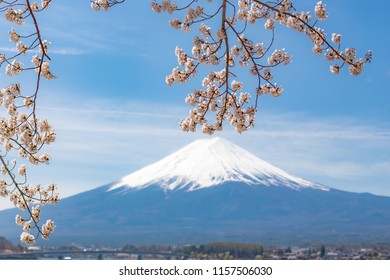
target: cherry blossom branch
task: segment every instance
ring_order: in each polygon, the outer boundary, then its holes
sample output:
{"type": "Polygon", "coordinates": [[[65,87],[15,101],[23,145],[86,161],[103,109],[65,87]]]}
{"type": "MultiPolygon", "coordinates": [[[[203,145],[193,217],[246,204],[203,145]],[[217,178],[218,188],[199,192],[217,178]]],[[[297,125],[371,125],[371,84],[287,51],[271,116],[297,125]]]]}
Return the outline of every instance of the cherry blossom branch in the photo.
{"type": "Polygon", "coordinates": [[[330,66],[331,73],[338,74],[343,65],[349,65],[348,71],[354,75],[359,75],[365,65],[372,61],[372,55],[369,50],[363,58],[356,58],[356,52],[354,48],[346,48],[344,52],[340,50],[341,35],[336,33],[332,34],[331,41],[327,38],[324,30],[316,26],[320,21],[324,21],[328,16],[324,4],[320,0],[314,7],[314,23],[310,12],[297,12],[291,1],[285,0],[270,1],[250,0],[239,0],[235,3],[227,0],[212,1],[208,0],[209,4],[196,5],[198,1],[189,1],[183,7],[179,7],[170,0],[162,0],[161,4],[155,1],[151,3],[152,10],[158,13],[165,12],[170,14],[179,13],[183,15],[183,21],[175,18],[170,21],[170,25],[175,29],[189,32],[196,24],[201,37],[196,36],[193,41],[192,56],[188,55],[185,51],[178,47],[175,52],[178,59],[179,67],[174,68],[171,74],[166,77],[166,81],[170,86],[174,83],[185,83],[191,78],[195,77],[197,73],[193,71],[192,64],[197,67],[201,65],[214,68],[223,63],[222,70],[212,70],[202,81],[203,90],[196,90],[188,95],[184,101],[194,107],[189,113],[188,117],[180,122],[181,128],[185,131],[195,131],[198,125],[202,126],[202,132],[211,134],[218,130],[222,130],[222,123],[227,120],[240,133],[254,125],[254,119],[258,106],[259,95],[266,94],[280,96],[283,91],[282,87],[273,81],[272,69],[281,65],[288,65],[291,61],[291,56],[283,49],[278,49],[269,54],[275,38],[275,22],[305,34],[314,44],[313,51],[320,56],[325,51],[324,58],[329,61],[341,61],[341,63],[330,66]],[[236,80],[236,64],[242,67],[249,67],[250,74],[256,77],[257,83],[254,101],[250,105],[251,94],[243,91],[243,83],[236,80]],[[264,28],[272,32],[271,42],[265,47],[263,43],[256,43],[246,37],[245,33],[248,26],[257,24],[261,20],[265,21],[264,28]],[[210,27],[206,24],[209,20],[214,27],[217,19],[221,20],[221,28],[212,32],[210,27]],[[210,124],[206,117],[211,117],[214,123],[210,124]],[[233,40],[237,40],[238,45],[233,45],[233,40]],[[214,48],[218,43],[218,49],[214,48]]]}
{"type": "Polygon", "coordinates": [[[35,85],[31,94],[22,94],[22,86],[18,83],[11,84],[0,90],[0,109],[3,116],[0,120],[0,143],[5,147],[0,158],[2,176],[0,183],[0,196],[7,198],[18,208],[22,211],[27,211],[27,217],[16,216],[15,223],[23,228],[23,232],[20,237],[21,241],[28,245],[34,244],[39,236],[47,240],[55,227],[53,221],[49,219],[40,227],[40,206],[59,202],[55,184],[50,184],[43,189],[40,185],[32,186],[28,184],[27,175],[27,165],[37,165],[43,163],[48,164],[51,158],[47,153],[39,154],[42,148],[47,144],[54,142],[56,137],[55,133],[47,120],[41,120],[37,119],[36,106],[42,78],[50,79],[57,78],[50,72],[48,51],[49,43],[43,40],[35,13],[41,12],[49,7],[51,0],[43,0],[39,6],[36,2],[31,4],[30,0],[17,0],[12,2],[0,2],[0,11],[4,13],[6,20],[16,26],[22,26],[26,20],[30,20],[36,31],[28,34],[19,34],[13,28],[8,31],[10,41],[16,45],[16,54],[7,57],[5,54],[0,54],[0,68],[4,65],[6,74],[11,77],[27,75],[32,72],[35,77],[35,85]],[[30,62],[25,58],[28,53],[35,53],[30,62]],[[17,161],[27,161],[27,164],[21,164],[17,161]],[[23,65],[32,63],[28,68],[23,65]],[[35,230],[35,235],[31,234],[31,230],[35,230]],[[10,162],[7,158],[13,158],[10,162]],[[18,169],[14,168],[18,165],[18,169]]]}

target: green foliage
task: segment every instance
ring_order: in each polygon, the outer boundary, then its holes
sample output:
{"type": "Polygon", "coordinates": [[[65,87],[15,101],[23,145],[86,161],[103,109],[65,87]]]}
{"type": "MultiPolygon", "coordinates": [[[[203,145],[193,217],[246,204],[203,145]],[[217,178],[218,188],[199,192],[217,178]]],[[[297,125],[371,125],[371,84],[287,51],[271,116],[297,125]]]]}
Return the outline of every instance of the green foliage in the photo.
{"type": "Polygon", "coordinates": [[[216,243],[211,243],[197,247],[193,246],[189,246],[182,248],[184,249],[183,253],[194,253],[199,254],[214,255],[220,259],[224,259],[232,257],[235,259],[254,259],[255,257],[263,254],[264,250],[263,246],[259,244],[234,243],[232,242],[214,242],[216,243]]]}

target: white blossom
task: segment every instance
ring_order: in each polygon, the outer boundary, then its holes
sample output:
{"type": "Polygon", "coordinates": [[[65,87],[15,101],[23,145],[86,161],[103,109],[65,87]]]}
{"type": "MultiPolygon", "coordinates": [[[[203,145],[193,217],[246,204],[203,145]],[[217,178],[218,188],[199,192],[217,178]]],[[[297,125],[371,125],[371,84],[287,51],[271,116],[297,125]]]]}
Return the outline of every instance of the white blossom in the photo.
{"type": "Polygon", "coordinates": [[[334,74],[339,74],[340,68],[338,65],[333,65],[331,66],[330,67],[330,71],[334,74]]]}
{"type": "Polygon", "coordinates": [[[274,25],[274,20],[270,18],[268,19],[267,20],[264,25],[265,29],[269,30],[273,30],[275,28],[274,25]]]}
{"type": "Polygon", "coordinates": [[[10,76],[18,75],[19,74],[23,71],[22,66],[23,68],[23,63],[15,60],[15,58],[10,65],[9,63],[6,67],[6,74],[10,76]]]}
{"type": "Polygon", "coordinates": [[[16,43],[19,41],[20,37],[21,36],[12,29],[8,31],[10,32],[9,33],[10,41],[16,43]]]}
{"type": "Polygon", "coordinates": [[[43,238],[47,239],[52,232],[54,231],[55,227],[55,225],[53,221],[49,219],[50,220],[47,220],[45,224],[42,225],[42,229],[41,229],[43,236],[43,238]]]}
{"type": "Polygon", "coordinates": [[[231,86],[234,92],[235,91],[241,91],[243,86],[243,84],[242,83],[235,80],[233,80],[231,84],[231,86]]]}
{"type": "Polygon", "coordinates": [[[319,3],[318,1],[315,7],[315,14],[319,20],[326,20],[327,16],[327,11],[326,13],[325,7],[326,5],[321,2],[323,1],[319,1],[319,3]]]}
{"type": "Polygon", "coordinates": [[[22,12],[22,10],[14,10],[10,5],[5,12],[5,16],[6,20],[10,21],[11,22],[16,24],[21,25],[24,23],[22,12]]]}
{"type": "Polygon", "coordinates": [[[21,165],[19,169],[18,170],[19,175],[24,176],[26,175],[26,166],[25,165],[21,165]]]}
{"type": "Polygon", "coordinates": [[[27,232],[23,232],[20,237],[20,240],[27,245],[31,246],[31,245],[35,244],[35,237],[29,233],[27,232]]]}
{"type": "Polygon", "coordinates": [[[19,226],[23,226],[25,223],[24,219],[19,215],[16,215],[15,219],[15,223],[19,226]]]}
{"type": "Polygon", "coordinates": [[[341,39],[341,35],[336,33],[332,33],[332,37],[331,40],[336,44],[340,44],[341,39]]]}

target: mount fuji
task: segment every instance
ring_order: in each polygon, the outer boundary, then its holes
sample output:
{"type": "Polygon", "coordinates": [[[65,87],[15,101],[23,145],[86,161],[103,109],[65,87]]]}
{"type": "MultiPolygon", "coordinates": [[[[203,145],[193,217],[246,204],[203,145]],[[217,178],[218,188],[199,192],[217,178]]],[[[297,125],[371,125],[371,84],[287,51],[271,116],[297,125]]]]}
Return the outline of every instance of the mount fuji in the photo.
{"type": "MultiPolygon", "coordinates": [[[[377,196],[366,193],[354,193],[342,191],[296,177],[262,160],[236,145],[221,138],[215,138],[204,140],[197,140],[174,153],[115,182],[64,199],[58,204],[42,211],[55,220],[57,227],[51,239],[44,244],[69,244],[69,243],[121,245],[128,243],[137,244],[168,244],[172,245],[218,241],[232,241],[283,244],[314,242],[390,242],[390,197],[377,196]]],[[[13,224],[15,209],[0,211],[0,235],[15,239],[20,233],[20,228],[13,224]]]]}
{"type": "Polygon", "coordinates": [[[324,190],[329,190],[329,188],[290,175],[284,171],[262,160],[236,145],[219,137],[209,140],[198,140],[157,162],[141,169],[123,178],[109,189],[112,190],[123,187],[139,190],[152,185],[158,184],[162,189],[167,191],[180,190],[192,191],[219,185],[228,182],[235,182],[250,185],[260,184],[266,186],[282,186],[298,190],[308,188],[324,190]]]}

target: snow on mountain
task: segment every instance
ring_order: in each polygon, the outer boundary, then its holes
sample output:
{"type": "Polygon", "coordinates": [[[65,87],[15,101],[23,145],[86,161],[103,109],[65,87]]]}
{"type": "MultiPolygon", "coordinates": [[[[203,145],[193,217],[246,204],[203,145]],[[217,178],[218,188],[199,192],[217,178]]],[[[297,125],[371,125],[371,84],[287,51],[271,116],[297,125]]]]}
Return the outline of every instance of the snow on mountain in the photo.
{"type": "Polygon", "coordinates": [[[306,188],[317,189],[327,191],[329,188],[291,175],[284,171],[264,161],[238,146],[228,141],[217,137],[212,139],[203,139],[195,141],[174,153],[123,178],[108,190],[112,190],[123,187],[133,189],[141,189],[153,185],[157,185],[166,190],[185,189],[189,191],[205,188],[221,184],[227,182],[239,182],[251,185],[256,184],[260,184],[266,186],[282,186],[294,189],[302,189],[306,188]]]}

